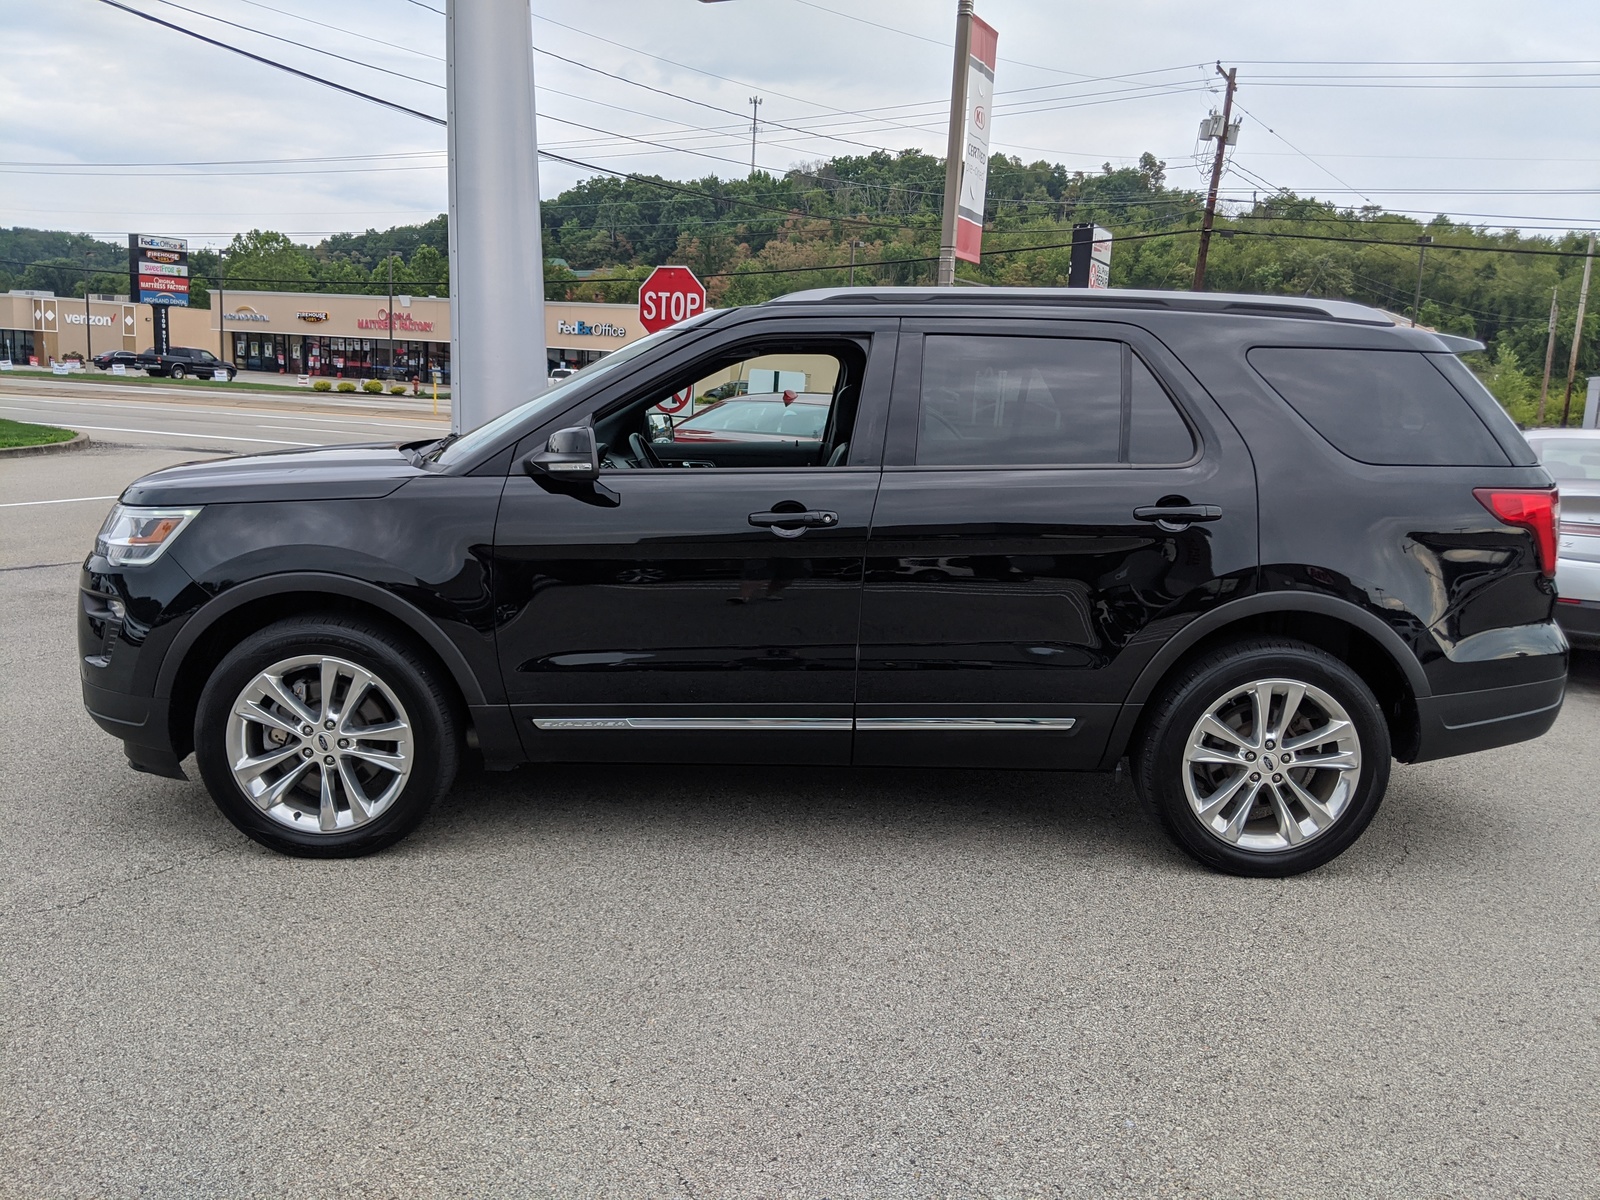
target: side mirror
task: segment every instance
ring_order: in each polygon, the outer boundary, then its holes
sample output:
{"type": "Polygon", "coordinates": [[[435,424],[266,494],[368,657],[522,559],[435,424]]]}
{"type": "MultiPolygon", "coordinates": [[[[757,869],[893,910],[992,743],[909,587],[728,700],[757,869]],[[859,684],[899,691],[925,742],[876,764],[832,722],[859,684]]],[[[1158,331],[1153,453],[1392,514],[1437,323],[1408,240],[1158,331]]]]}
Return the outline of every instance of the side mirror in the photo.
{"type": "Polygon", "coordinates": [[[544,449],[527,456],[522,461],[523,468],[529,476],[565,483],[597,482],[600,476],[598,448],[593,428],[588,426],[578,426],[557,431],[550,436],[544,449]]]}

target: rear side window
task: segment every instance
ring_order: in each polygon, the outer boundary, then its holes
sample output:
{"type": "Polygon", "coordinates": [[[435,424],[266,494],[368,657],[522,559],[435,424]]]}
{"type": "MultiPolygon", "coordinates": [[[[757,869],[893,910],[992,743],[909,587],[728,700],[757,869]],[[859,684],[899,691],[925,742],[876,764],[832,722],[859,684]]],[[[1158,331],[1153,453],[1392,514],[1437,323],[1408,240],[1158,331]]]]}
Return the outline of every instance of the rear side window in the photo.
{"type": "Polygon", "coordinates": [[[1461,466],[1505,466],[1509,459],[1468,402],[1421,352],[1350,349],[1258,348],[1248,352],[1249,363],[1297,413],[1324,438],[1349,458],[1376,465],[1461,466]]]}
{"type": "Polygon", "coordinates": [[[1193,457],[1194,443],[1189,428],[1160,384],[1125,343],[1101,339],[929,335],[925,340],[916,464],[934,466],[1031,466],[1185,462],[1193,457]]]}

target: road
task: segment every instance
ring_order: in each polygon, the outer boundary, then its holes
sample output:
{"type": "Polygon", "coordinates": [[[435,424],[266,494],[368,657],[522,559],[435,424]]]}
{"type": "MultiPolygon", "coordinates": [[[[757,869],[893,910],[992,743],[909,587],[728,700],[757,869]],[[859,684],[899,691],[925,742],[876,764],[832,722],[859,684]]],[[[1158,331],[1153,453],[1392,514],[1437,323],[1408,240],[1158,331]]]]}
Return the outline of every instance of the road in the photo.
{"type": "Polygon", "coordinates": [[[235,454],[345,442],[437,436],[448,431],[448,412],[435,418],[429,401],[387,396],[376,402],[306,393],[224,392],[176,384],[166,387],[138,387],[0,376],[0,418],[70,427],[85,432],[96,442],[142,446],[170,446],[235,454]]]}
{"type": "Polygon", "coordinates": [[[1600,900],[1597,896],[1600,659],[1580,657],[1561,722],[1540,742],[1396,770],[1388,800],[1362,841],[1327,869],[1292,880],[1248,881],[1207,874],[1172,849],[1121,778],[1019,773],[539,766],[500,776],[469,772],[419,831],[393,851],[355,862],[291,861],[248,843],[215,811],[199,785],[135,774],[80,709],[73,630],[77,565],[108,504],[83,500],[227,436],[326,441],[336,417],[252,414],[155,411],[103,419],[145,443],[0,464],[0,742],[7,748],[0,778],[0,1197],[1026,1197],[1580,1197],[1600,1195],[1600,900]]]}

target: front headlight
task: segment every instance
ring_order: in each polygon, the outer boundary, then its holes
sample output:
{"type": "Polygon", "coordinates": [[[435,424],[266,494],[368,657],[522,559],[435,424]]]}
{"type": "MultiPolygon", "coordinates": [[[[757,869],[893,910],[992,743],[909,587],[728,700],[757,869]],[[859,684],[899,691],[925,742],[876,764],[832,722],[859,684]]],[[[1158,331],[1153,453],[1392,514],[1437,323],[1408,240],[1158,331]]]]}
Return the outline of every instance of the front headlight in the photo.
{"type": "Polygon", "coordinates": [[[197,508],[161,508],[131,507],[118,504],[111,511],[96,538],[95,552],[114,566],[145,565],[156,560],[201,510],[197,508]]]}

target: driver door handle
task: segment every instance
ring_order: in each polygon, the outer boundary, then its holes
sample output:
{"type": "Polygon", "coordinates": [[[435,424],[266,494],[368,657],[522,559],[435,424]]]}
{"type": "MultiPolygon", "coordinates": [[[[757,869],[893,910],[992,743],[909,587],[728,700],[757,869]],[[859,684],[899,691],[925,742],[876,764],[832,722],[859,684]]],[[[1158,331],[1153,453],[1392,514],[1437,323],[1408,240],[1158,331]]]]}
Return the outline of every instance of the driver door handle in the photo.
{"type": "Polygon", "coordinates": [[[751,513],[748,518],[748,523],[752,526],[759,528],[799,529],[804,528],[832,527],[837,525],[839,520],[838,513],[831,511],[810,510],[797,512],[767,511],[751,513]]]}
{"type": "Polygon", "coordinates": [[[1132,514],[1141,521],[1178,525],[1194,522],[1206,522],[1220,520],[1223,510],[1219,505],[1202,504],[1198,505],[1158,505],[1137,507],[1132,514]]]}

